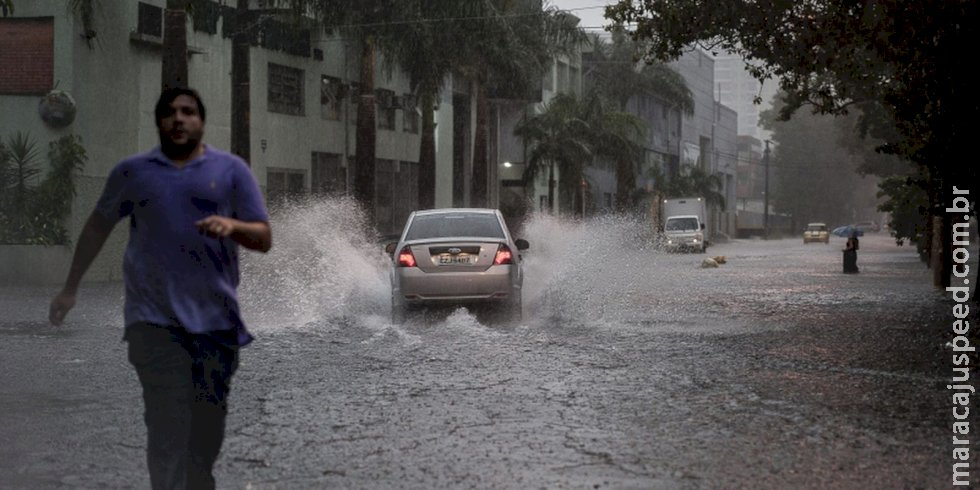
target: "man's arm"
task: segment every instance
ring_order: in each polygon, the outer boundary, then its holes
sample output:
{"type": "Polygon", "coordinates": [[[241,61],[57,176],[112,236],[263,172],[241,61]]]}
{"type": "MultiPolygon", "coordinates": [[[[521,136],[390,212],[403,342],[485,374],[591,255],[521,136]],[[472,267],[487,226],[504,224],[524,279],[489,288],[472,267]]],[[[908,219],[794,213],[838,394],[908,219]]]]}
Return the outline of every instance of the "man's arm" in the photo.
{"type": "Polygon", "coordinates": [[[268,252],[272,244],[271,228],[266,221],[256,221],[248,222],[222,216],[213,215],[195,223],[200,231],[214,237],[228,237],[246,248],[262,252],[268,252]]]}
{"type": "Polygon", "coordinates": [[[92,212],[81,232],[75,248],[70,269],[62,291],[51,301],[49,313],[49,321],[54,325],[60,325],[68,312],[75,305],[75,298],[79,284],[83,276],[101,249],[112,230],[114,223],[106,219],[96,212],[92,212]]]}

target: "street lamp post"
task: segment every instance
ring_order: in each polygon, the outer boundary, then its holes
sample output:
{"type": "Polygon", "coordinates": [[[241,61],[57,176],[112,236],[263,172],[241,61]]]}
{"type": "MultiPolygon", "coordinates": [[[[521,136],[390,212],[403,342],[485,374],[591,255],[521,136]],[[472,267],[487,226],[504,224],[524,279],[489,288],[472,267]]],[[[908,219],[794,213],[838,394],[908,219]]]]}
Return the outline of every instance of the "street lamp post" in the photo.
{"type": "Polygon", "coordinates": [[[770,155],[769,140],[765,140],[765,146],[763,160],[765,172],[764,187],[764,211],[763,220],[764,236],[767,240],[769,237],[769,167],[770,155]]]}

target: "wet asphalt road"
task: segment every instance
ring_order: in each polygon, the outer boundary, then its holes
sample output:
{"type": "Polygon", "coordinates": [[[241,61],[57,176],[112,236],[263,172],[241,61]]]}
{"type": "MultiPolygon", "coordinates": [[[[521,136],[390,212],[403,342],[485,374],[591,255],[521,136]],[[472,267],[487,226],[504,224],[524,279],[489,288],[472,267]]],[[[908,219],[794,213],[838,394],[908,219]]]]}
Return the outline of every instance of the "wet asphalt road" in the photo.
{"type": "MultiPolygon", "coordinates": [[[[448,488],[938,488],[951,484],[952,448],[948,337],[952,302],[931,287],[930,274],[909,247],[898,247],[884,234],[862,239],[858,275],[840,274],[842,239],[804,246],[799,239],[730,242],[712,247],[708,255],[725,255],[729,262],[716,269],[700,269],[701,255],[657,253],[613,224],[577,225],[543,221],[529,226],[524,322],[515,328],[486,325],[464,310],[411,321],[397,328],[388,323],[384,272],[369,257],[343,261],[325,259],[335,278],[306,281],[324,269],[290,263],[288,233],[279,253],[256,259],[246,269],[242,299],[257,341],[243,351],[241,368],[234,379],[226,442],[215,472],[221,488],[290,489],[322,488],[415,489],[448,488]]],[[[55,287],[0,287],[0,488],[148,488],[143,452],[144,434],[138,384],[121,340],[121,284],[86,284],[64,328],[46,325],[46,305],[55,287]]]]}

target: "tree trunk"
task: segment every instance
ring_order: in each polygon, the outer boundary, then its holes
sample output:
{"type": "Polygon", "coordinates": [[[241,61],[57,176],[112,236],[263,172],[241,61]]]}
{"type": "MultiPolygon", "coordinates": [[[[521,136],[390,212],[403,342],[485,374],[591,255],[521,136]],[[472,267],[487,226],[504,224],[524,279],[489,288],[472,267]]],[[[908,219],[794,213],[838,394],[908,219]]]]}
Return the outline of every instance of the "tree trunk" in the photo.
{"type": "Polygon", "coordinates": [[[952,241],[953,219],[945,210],[947,205],[946,200],[951,195],[946,193],[944,188],[945,184],[943,178],[931,177],[930,182],[929,202],[932,213],[930,220],[932,227],[931,233],[930,264],[933,274],[933,285],[938,288],[944,288],[949,286],[951,282],[952,266],[952,241]]]}
{"type": "Polygon", "coordinates": [[[236,31],[233,35],[231,76],[232,75],[231,139],[231,151],[250,164],[250,44],[246,20],[248,16],[248,0],[238,0],[236,14],[236,31]]]}
{"type": "Polygon", "coordinates": [[[375,48],[372,40],[368,38],[364,40],[362,48],[358,107],[355,151],[356,155],[355,174],[353,186],[353,192],[355,199],[365,208],[371,223],[375,224],[375,174],[376,130],[376,114],[374,84],[374,68],[375,48]]]}
{"type": "Polygon", "coordinates": [[[548,188],[548,201],[549,213],[555,214],[554,198],[556,182],[555,183],[554,169],[555,165],[554,162],[549,163],[548,188]]]}
{"type": "MultiPolygon", "coordinates": [[[[944,251],[943,234],[945,226],[944,221],[946,221],[945,217],[940,214],[931,217],[933,225],[932,230],[931,253],[930,258],[933,275],[933,284],[937,287],[944,287],[944,272],[943,268],[944,258],[944,251]]],[[[948,275],[945,280],[948,286],[948,275]]]]}
{"type": "Polygon", "coordinates": [[[615,199],[615,207],[618,212],[623,212],[632,207],[631,196],[632,191],[635,187],[636,177],[630,170],[628,164],[623,162],[616,162],[616,173],[617,189],[615,199]]]}
{"type": "Polygon", "coordinates": [[[186,87],[188,83],[187,43],[186,34],[186,11],[183,2],[175,0],[168,0],[164,18],[164,33],[162,53],[161,85],[163,89],[178,87],[186,87]]]}
{"type": "Polygon", "coordinates": [[[471,201],[472,207],[488,207],[488,182],[489,178],[488,163],[489,118],[490,114],[487,97],[486,88],[477,80],[476,85],[476,124],[473,147],[471,201]]]}
{"type": "Polygon", "coordinates": [[[436,159],[435,136],[434,105],[434,95],[428,91],[424,91],[421,95],[421,108],[422,116],[419,161],[419,169],[418,192],[420,209],[430,209],[435,207],[435,175],[436,159]]]}
{"type": "Polygon", "coordinates": [[[941,234],[940,241],[941,248],[940,267],[942,270],[942,274],[939,286],[945,288],[951,285],[951,280],[953,264],[952,255],[953,247],[952,243],[953,221],[952,217],[947,214],[944,214],[942,220],[941,234]]]}

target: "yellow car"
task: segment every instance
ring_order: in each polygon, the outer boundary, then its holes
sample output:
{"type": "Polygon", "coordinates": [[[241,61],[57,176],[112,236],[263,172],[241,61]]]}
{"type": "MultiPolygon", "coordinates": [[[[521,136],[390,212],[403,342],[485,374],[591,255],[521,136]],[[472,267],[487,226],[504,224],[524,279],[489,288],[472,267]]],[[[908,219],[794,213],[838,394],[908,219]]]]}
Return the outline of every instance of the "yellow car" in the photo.
{"type": "Polygon", "coordinates": [[[812,242],[818,242],[829,243],[829,238],[830,234],[825,223],[809,223],[803,235],[803,240],[804,244],[812,242]]]}

